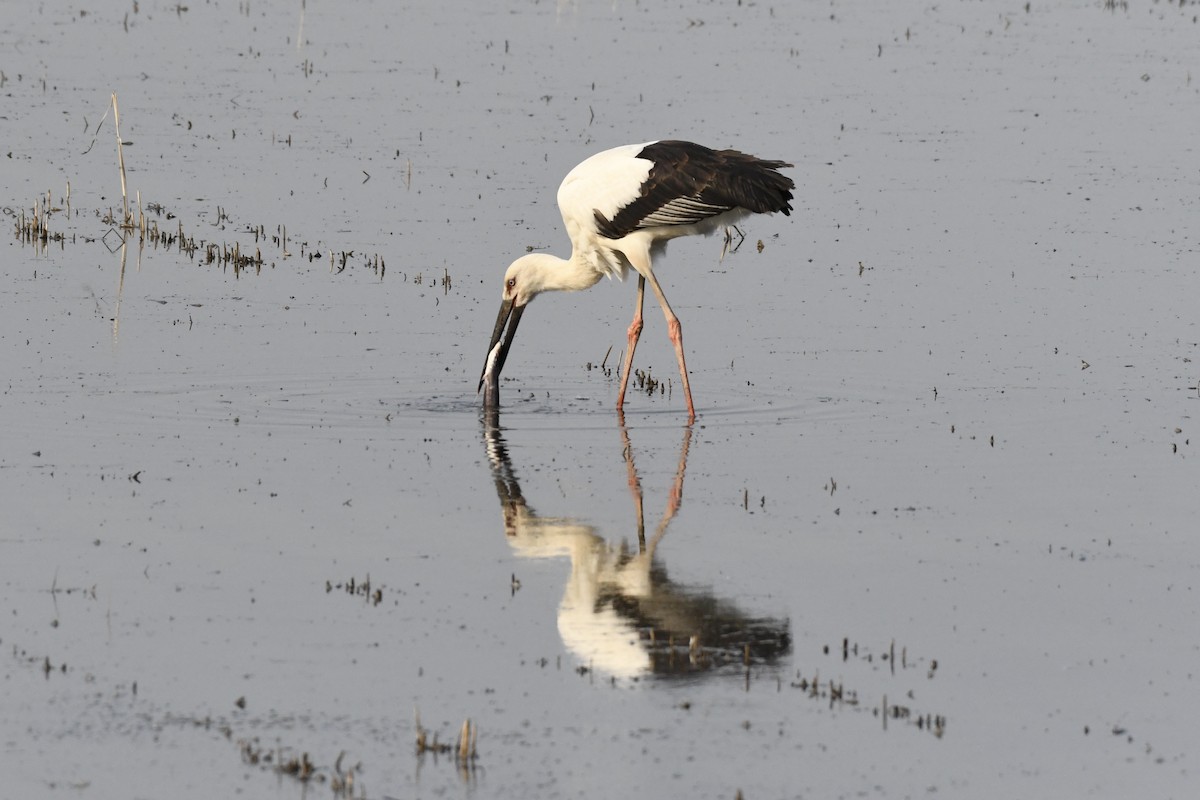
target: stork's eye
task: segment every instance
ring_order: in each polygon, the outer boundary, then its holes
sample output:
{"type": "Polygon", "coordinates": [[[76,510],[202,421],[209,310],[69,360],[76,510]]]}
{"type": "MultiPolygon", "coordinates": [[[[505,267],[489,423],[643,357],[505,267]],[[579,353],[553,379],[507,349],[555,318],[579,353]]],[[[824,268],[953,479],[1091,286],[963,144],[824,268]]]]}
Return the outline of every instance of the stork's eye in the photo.
{"type": "Polygon", "coordinates": [[[509,289],[513,289],[516,284],[516,278],[510,278],[506,283],[506,287],[509,289]]]}

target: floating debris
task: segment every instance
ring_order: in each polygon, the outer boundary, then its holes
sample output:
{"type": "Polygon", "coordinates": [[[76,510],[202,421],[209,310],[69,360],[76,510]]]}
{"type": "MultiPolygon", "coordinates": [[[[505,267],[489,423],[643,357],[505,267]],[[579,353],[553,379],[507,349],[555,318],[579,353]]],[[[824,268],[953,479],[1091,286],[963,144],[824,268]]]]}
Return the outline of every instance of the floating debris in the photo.
{"type": "MultiPolygon", "coordinates": [[[[860,703],[858,690],[845,687],[844,680],[821,679],[819,669],[810,677],[803,676],[798,669],[795,679],[789,683],[790,687],[801,690],[808,698],[824,700],[831,710],[841,708],[869,712],[880,718],[883,729],[887,731],[889,721],[900,722],[931,734],[940,739],[946,731],[947,721],[945,715],[919,711],[909,706],[890,702],[884,693],[878,706],[865,707],[860,703]]],[[[886,650],[879,652],[853,642],[846,636],[841,643],[840,652],[842,663],[857,661],[870,665],[880,662],[887,666],[892,677],[913,669],[926,669],[926,679],[933,680],[938,668],[938,660],[910,659],[906,647],[897,648],[895,641],[890,642],[886,650]]],[[[821,648],[824,655],[831,655],[836,651],[828,645],[821,648]]],[[[904,693],[911,700],[914,693],[911,689],[904,693]]]]}
{"type": "MultiPolygon", "coordinates": [[[[262,746],[258,737],[237,740],[237,744],[243,763],[272,771],[279,775],[290,777],[303,784],[328,782],[335,798],[354,798],[357,774],[362,770],[361,762],[343,767],[347,752],[341,751],[331,767],[321,767],[314,763],[308,752],[304,751],[297,754],[293,749],[284,747],[271,748],[262,746]]],[[[222,731],[227,737],[231,736],[230,729],[223,727],[222,731]]],[[[366,796],[360,785],[361,796],[366,796]]]]}
{"type": "Polygon", "coordinates": [[[348,581],[337,583],[329,580],[325,581],[325,589],[327,594],[332,592],[336,589],[344,592],[349,595],[363,597],[369,605],[378,606],[382,602],[384,586],[373,586],[369,575],[362,581],[357,581],[352,576],[348,581]]]}
{"type": "Polygon", "coordinates": [[[49,218],[54,214],[63,210],[63,206],[57,206],[52,203],[49,191],[45,196],[36,200],[30,209],[27,217],[25,209],[15,214],[15,234],[18,240],[25,244],[37,245],[44,248],[52,242],[65,244],[66,237],[63,233],[51,231],[49,225],[49,218]]]}

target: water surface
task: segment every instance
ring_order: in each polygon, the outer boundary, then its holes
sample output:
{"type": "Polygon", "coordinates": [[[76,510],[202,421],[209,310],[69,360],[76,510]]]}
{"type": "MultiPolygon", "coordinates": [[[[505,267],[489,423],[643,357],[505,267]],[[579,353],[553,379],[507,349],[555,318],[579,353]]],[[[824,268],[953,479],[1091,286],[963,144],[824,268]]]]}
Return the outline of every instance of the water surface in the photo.
{"type": "Polygon", "coordinates": [[[1193,415],[1197,400],[1194,110],[1200,57],[1193,10],[1164,4],[836,4],[505,2],[484,10],[283,2],[142,4],[110,8],[14,7],[0,40],[6,275],[0,302],[6,370],[0,397],[0,593],[5,609],[0,765],[12,796],[305,796],[316,783],[356,796],[692,796],[697,797],[1186,796],[1197,775],[1195,484],[1193,415]],[[635,367],[664,382],[659,392],[631,391],[623,421],[612,410],[635,287],[606,282],[581,295],[544,297],[530,307],[505,371],[499,419],[483,417],[474,392],[507,263],[532,247],[566,254],[553,191],[569,168],[597,149],[674,136],[795,162],[795,213],[746,222],[747,242],[722,258],[720,239],[676,241],[658,271],[685,329],[698,421],[688,429],[663,323],[651,304],[635,367]],[[129,195],[161,237],[123,235],[110,93],[117,92],[129,195]],[[416,709],[430,738],[452,743],[466,718],[478,725],[475,759],[416,750],[416,709]],[[45,247],[16,235],[35,205],[51,208],[45,247]],[[207,261],[208,245],[256,259],[207,261]]]}

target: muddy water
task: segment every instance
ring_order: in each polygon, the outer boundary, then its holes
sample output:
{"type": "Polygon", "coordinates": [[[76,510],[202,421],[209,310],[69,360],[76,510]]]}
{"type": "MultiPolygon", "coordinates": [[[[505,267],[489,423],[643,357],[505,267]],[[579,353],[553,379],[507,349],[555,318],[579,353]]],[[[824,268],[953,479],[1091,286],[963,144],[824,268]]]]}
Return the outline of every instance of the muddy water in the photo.
{"type": "Polygon", "coordinates": [[[998,6],[581,2],[493,4],[490,11],[399,9],[388,3],[144,3],[93,8],[10,7],[0,39],[0,170],[6,225],[0,328],[2,346],[0,767],[6,796],[301,796],[314,785],[356,795],[811,797],[1186,795],[1200,766],[1195,660],[1197,358],[1194,116],[1200,60],[1194,9],[1155,3],[998,6]],[[720,240],[675,242],[659,273],[685,328],[699,420],[688,429],[661,320],[650,313],[635,367],[663,383],[631,393],[623,422],[612,409],[633,287],[606,282],[583,295],[541,298],[527,312],[504,375],[500,417],[482,417],[475,390],[507,263],[529,247],[564,250],[553,190],[569,167],[603,146],[674,135],[796,162],[796,213],[748,222],[746,243],[722,259],[720,240]],[[121,201],[110,95],[117,92],[129,192],[158,236],[123,235],[109,217],[121,201]],[[478,725],[474,759],[437,751],[468,718],[478,725]],[[44,247],[15,234],[44,199],[50,236],[44,247]],[[417,755],[417,708],[429,748],[417,755]]]}

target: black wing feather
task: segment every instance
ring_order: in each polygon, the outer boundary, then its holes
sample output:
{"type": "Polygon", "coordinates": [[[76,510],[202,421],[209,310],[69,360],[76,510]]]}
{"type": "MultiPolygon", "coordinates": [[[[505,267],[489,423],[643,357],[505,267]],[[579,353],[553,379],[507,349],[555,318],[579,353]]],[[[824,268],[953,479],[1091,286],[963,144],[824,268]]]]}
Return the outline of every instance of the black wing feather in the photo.
{"type": "Polygon", "coordinates": [[[734,150],[715,151],[694,143],[682,141],[660,141],[647,146],[637,155],[654,163],[638,197],[618,211],[610,221],[598,211],[594,211],[598,232],[607,238],[618,239],[642,228],[694,224],[732,209],[741,208],[754,213],[790,212],[794,181],[776,170],[794,166],[782,161],[763,160],[734,150]]]}

